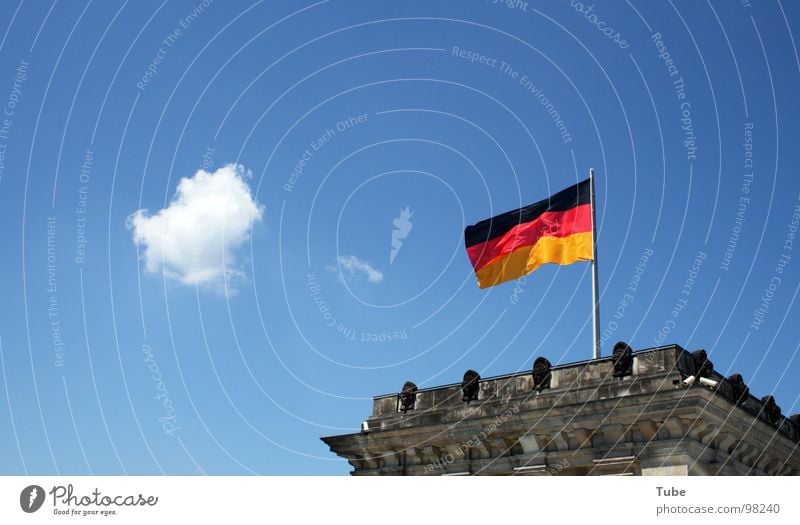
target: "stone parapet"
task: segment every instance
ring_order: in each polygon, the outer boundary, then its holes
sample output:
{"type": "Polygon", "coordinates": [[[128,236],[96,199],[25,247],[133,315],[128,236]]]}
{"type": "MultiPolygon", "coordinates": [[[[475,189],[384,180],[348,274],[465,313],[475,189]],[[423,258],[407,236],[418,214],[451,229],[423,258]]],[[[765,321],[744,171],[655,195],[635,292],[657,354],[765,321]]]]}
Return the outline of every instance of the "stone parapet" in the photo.
{"type": "Polygon", "coordinates": [[[800,471],[800,456],[797,451],[798,430],[790,419],[783,416],[771,398],[760,400],[746,392],[740,377],[729,380],[715,372],[704,354],[690,353],[675,344],[634,352],[629,363],[614,357],[540,368],[538,379],[530,371],[478,380],[477,399],[468,401],[467,385],[455,384],[432,388],[405,389],[405,402],[400,393],[374,397],[373,414],[364,422],[360,433],[322,438],[334,452],[350,461],[356,475],[373,474],[514,474],[537,475],[570,474],[792,474],[800,471]]]}

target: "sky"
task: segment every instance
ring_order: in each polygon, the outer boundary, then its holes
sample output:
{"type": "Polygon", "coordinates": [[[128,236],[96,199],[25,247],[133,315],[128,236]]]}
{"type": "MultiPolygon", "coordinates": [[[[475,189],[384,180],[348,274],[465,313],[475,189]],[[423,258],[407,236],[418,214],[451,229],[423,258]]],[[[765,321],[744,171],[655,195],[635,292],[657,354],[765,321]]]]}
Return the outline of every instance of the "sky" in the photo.
{"type": "Polygon", "coordinates": [[[346,475],[351,467],[328,450],[319,437],[356,432],[372,410],[372,396],[399,391],[406,379],[422,388],[458,382],[468,368],[488,376],[529,370],[538,355],[563,365],[592,355],[592,265],[544,266],[519,281],[480,290],[463,246],[465,226],[543,198],[596,172],[597,253],[603,353],[621,339],[636,350],[674,343],[688,350],[705,349],[720,374],[741,373],[754,396],[774,395],[785,415],[800,411],[798,296],[800,289],[800,179],[793,169],[798,163],[800,68],[797,46],[800,5],[794,2],[596,1],[226,1],[6,2],[0,24],[0,426],[0,474],[50,475],[183,474],[346,475]]]}

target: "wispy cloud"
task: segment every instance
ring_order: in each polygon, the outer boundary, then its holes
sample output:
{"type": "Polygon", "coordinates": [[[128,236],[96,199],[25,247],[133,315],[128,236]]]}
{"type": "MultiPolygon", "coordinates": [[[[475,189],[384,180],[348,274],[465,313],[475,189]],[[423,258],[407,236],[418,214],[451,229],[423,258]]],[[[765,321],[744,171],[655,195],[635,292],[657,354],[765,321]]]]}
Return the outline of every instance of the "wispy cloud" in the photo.
{"type": "Polygon", "coordinates": [[[390,265],[392,263],[402,247],[403,243],[402,241],[407,238],[413,226],[410,220],[413,213],[407,205],[405,208],[401,209],[398,217],[393,220],[394,230],[393,228],[391,236],[390,265]]]}
{"type": "Polygon", "coordinates": [[[340,255],[338,259],[340,278],[350,278],[357,277],[362,273],[370,283],[380,283],[383,279],[383,273],[377,270],[368,262],[361,259],[354,255],[340,255]]]}
{"type": "Polygon", "coordinates": [[[194,176],[180,179],[175,195],[169,205],[152,215],[146,210],[138,210],[129,217],[127,223],[133,234],[133,241],[142,248],[147,272],[163,271],[168,276],[184,284],[213,285],[221,284],[222,278],[244,275],[237,267],[235,250],[248,240],[251,225],[262,218],[263,208],[254,199],[246,180],[248,174],[243,166],[229,163],[212,173],[202,170],[197,171],[194,176]]]}

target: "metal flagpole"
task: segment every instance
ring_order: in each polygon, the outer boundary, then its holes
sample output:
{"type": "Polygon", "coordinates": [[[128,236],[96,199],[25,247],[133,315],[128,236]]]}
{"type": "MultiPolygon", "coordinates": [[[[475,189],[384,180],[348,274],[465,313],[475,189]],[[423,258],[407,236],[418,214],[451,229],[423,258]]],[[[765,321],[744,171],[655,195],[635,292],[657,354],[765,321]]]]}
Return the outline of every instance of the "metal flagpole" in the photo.
{"type": "Polygon", "coordinates": [[[590,168],[589,172],[590,184],[590,197],[592,220],[592,237],[593,241],[592,248],[592,253],[593,315],[593,340],[594,344],[593,353],[593,359],[601,358],[600,348],[599,302],[598,283],[597,249],[596,242],[597,237],[596,228],[595,199],[594,169],[590,168]]]}

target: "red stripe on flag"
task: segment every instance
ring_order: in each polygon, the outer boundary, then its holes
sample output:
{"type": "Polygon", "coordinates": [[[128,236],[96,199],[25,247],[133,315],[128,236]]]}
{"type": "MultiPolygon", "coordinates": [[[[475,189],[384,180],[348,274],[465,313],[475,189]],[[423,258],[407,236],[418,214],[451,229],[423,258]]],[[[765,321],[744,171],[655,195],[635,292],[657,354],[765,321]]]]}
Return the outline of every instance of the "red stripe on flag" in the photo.
{"type": "Polygon", "coordinates": [[[591,204],[584,204],[565,211],[543,213],[533,221],[516,225],[503,235],[482,243],[476,244],[467,248],[468,255],[473,266],[476,271],[497,258],[508,254],[521,247],[536,244],[541,237],[566,237],[575,233],[591,232],[591,204]]]}

